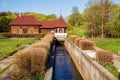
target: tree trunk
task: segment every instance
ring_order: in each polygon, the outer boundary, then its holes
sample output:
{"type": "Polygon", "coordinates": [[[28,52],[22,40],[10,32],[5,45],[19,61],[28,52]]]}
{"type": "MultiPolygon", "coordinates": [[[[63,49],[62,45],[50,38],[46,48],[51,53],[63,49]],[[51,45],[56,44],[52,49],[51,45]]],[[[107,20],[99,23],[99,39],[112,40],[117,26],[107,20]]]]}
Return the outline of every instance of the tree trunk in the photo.
{"type": "Polygon", "coordinates": [[[102,20],[102,31],[101,29],[102,33],[101,31],[102,34],[101,36],[103,40],[104,36],[104,24],[102,20]]]}
{"type": "Polygon", "coordinates": [[[92,38],[94,37],[93,32],[93,28],[92,26],[92,30],[91,34],[92,38]]]}

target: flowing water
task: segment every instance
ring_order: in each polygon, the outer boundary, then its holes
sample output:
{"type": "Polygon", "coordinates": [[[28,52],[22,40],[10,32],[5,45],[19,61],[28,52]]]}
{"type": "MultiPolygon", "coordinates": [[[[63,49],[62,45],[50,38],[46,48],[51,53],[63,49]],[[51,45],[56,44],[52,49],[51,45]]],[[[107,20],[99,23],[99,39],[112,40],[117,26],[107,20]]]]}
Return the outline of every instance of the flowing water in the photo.
{"type": "Polygon", "coordinates": [[[67,51],[63,45],[62,46],[59,42],[55,43],[57,44],[56,47],[54,54],[54,67],[53,76],[53,80],[83,80],[81,76],[77,70],[74,63],[73,62],[67,51]]]}

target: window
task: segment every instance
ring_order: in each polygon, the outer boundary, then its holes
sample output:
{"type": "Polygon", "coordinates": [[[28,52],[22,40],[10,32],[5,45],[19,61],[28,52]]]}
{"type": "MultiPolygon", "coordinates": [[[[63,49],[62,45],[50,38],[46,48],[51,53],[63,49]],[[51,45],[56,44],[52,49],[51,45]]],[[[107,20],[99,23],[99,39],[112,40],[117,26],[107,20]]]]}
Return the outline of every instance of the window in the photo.
{"type": "Polygon", "coordinates": [[[61,28],[59,28],[59,33],[63,33],[63,29],[61,28]]]}
{"type": "Polygon", "coordinates": [[[64,33],[64,28],[57,28],[57,33],[64,33]]]}
{"type": "Polygon", "coordinates": [[[28,33],[28,29],[27,28],[23,28],[23,33],[28,33]]]}

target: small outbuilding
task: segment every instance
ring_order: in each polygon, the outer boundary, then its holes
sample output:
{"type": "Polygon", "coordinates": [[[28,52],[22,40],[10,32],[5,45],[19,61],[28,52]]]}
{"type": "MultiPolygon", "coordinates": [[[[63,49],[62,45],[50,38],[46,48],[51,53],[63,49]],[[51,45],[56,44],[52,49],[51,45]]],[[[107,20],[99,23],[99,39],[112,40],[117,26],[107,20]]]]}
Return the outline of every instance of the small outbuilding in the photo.
{"type": "Polygon", "coordinates": [[[28,15],[24,15],[22,16],[18,16],[12,21],[11,22],[9,25],[11,26],[11,34],[18,34],[16,35],[21,34],[19,35],[24,34],[31,34],[36,35],[42,33],[66,33],[67,25],[65,21],[63,19],[61,15],[57,20],[53,21],[41,21],[37,20],[34,16],[28,15]]]}

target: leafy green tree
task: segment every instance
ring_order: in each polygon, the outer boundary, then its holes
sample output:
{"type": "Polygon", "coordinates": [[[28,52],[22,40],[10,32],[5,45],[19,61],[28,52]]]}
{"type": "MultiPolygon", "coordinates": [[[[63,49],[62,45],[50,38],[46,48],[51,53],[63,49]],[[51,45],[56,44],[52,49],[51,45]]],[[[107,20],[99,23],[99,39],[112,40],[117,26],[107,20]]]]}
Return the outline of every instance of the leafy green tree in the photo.
{"type": "Polygon", "coordinates": [[[55,15],[54,14],[48,15],[43,14],[34,12],[30,12],[32,13],[28,13],[28,15],[32,15],[36,17],[38,20],[43,21],[49,21],[56,20],[57,19],[55,15]]]}
{"type": "Polygon", "coordinates": [[[57,19],[55,15],[53,14],[49,15],[47,15],[46,18],[47,21],[52,21],[57,19]]]}
{"type": "Polygon", "coordinates": [[[45,21],[46,19],[46,15],[40,13],[32,12],[30,13],[28,13],[28,15],[32,15],[36,17],[38,20],[45,21]]]}
{"type": "Polygon", "coordinates": [[[109,0],[101,0],[100,2],[101,10],[100,8],[101,12],[101,35],[103,39],[105,36],[105,31],[104,30],[106,26],[104,25],[107,23],[109,18],[109,14],[110,14],[113,6],[111,1],[109,0]]]}
{"type": "Polygon", "coordinates": [[[68,23],[73,26],[76,27],[80,26],[80,17],[81,17],[79,12],[78,7],[73,7],[72,9],[72,13],[68,18],[68,23]]]}
{"type": "Polygon", "coordinates": [[[88,3],[88,7],[85,11],[86,17],[87,15],[87,20],[90,24],[89,28],[91,36],[93,37],[100,36],[101,34],[101,38],[104,38],[106,36],[106,32],[107,30],[106,25],[109,21],[110,16],[109,15],[111,14],[111,10],[112,10],[114,4],[109,0],[92,0],[88,3]]]}
{"type": "Polygon", "coordinates": [[[97,6],[93,5],[95,6],[90,7],[86,9],[85,9],[84,13],[86,18],[86,20],[88,23],[89,24],[88,29],[88,34],[92,37],[96,37],[100,35],[100,25],[101,21],[100,16],[99,12],[100,14],[99,8],[101,7],[97,6]]]}
{"type": "Polygon", "coordinates": [[[9,32],[10,30],[10,28],[9,23],[17,16],[13,13],[9,12],[1,12],[0,15],[0,32],[9,32]]]}
{"type": "Polygon", "coordinates": [[[119,38],[120,36],[120,6],[119,5],[115,5],[111,13],[109,21],[107,24],[108,31],[107,36],[112,37],[119,38]]]}

